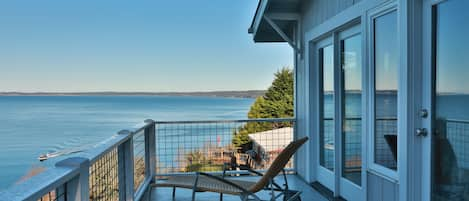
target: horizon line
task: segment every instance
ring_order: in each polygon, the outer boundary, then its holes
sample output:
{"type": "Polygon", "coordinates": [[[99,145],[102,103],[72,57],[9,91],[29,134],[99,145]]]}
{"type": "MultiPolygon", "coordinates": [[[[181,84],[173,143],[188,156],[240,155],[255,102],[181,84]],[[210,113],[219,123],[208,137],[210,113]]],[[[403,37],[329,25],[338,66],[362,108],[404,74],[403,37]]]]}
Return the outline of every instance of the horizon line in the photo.
{"type": "Polygon", "coordinates": [[[268,89],[249,89],[247,90],[207,90],[187,91],[67,91],[63,92],[45,91],[24,92],[20,91],[0,91],[0,94],[14,93],[27,94],[37,94],[41,93],[46,94],[70,94],[91,93],[201,93],[222,92],[250,92],[261,91],[265,91],[268,89]]]}

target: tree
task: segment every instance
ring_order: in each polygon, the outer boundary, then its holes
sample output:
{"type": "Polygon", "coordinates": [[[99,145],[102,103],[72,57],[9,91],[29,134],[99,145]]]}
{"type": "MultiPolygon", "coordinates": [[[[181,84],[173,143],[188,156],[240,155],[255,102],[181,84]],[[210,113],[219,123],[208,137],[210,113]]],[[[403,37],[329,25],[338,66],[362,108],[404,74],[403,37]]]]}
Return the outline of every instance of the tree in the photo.
{"type": "MultiPolygon", "coordinates": [[[[248,119],[265,118],[284,118],[293,117],[294,113],[293,106],[293,73],[291,69],[287,68],[283,68],[276,73],[275,74],[275,78],[271,85],[263,96],[258,97],[252,105],[248,114],[248,119]]],[[[233,144],[238,147],[243,147],[244,150],[247,150],[246,146],[251,143],[247,134],[291,126],[291,122],[280,122],[276,123],[264,122],[249,122],[236,131],[233,140],[233,144]]]]}

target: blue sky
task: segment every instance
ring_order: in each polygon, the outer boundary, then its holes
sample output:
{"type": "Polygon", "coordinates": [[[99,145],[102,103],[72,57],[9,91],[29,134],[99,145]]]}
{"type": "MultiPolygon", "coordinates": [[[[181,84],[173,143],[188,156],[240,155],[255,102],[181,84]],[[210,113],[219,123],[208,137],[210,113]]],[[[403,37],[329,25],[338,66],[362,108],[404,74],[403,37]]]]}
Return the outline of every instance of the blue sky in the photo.
{"type": "Polygon", "coordinates": [[[212,0],[154,1],[86,0],[74,1],[52,0],[17,0],[0,2],[0,91],[20,91],[24,92],[47,91],[53,92],[76,91],[196,91],[265,89],[270,85],[274,73],[283,66],[292,66],[293,61],[292,49],[285,44],[255,44],[247,31],[257,4],[257,0],[212,0]]]}

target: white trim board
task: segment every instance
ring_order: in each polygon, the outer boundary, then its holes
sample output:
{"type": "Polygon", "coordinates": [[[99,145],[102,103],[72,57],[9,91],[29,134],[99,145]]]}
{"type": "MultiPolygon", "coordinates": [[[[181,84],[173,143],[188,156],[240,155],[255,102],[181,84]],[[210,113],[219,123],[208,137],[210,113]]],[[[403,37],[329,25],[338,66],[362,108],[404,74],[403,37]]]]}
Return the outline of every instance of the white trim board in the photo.
{"type": "Polygon", "coordinates": [[[310,41],[315,40],[328,33],[341,27],[346,26],[349,22],[353,22],[355,20],[359,20],[362,16],[366,15],[367,11],[384,3],[385,2],[391,2],[395,0],[388,1],[390,0],[363,0],[356,4],[355,4],[334,16],[329,19],[321,24],[312,28],[308,30],[304,30],[305,41],[310,41]]]}

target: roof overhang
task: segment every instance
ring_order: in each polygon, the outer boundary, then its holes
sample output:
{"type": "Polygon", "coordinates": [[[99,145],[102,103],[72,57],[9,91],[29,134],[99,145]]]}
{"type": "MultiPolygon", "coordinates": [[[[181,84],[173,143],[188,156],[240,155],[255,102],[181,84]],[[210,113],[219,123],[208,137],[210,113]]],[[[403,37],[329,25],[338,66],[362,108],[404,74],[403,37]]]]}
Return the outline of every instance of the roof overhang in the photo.
{"type": "Polygon", "coordinates": [[[253,35],[254,42],[288,42],[294,48],[298,50],[299,49],[295,44],[295,34],[298,27],[298,22],[300,18],[300,0],[259,0],[259,3],[251,25],[248,32],[253,35]]]}

